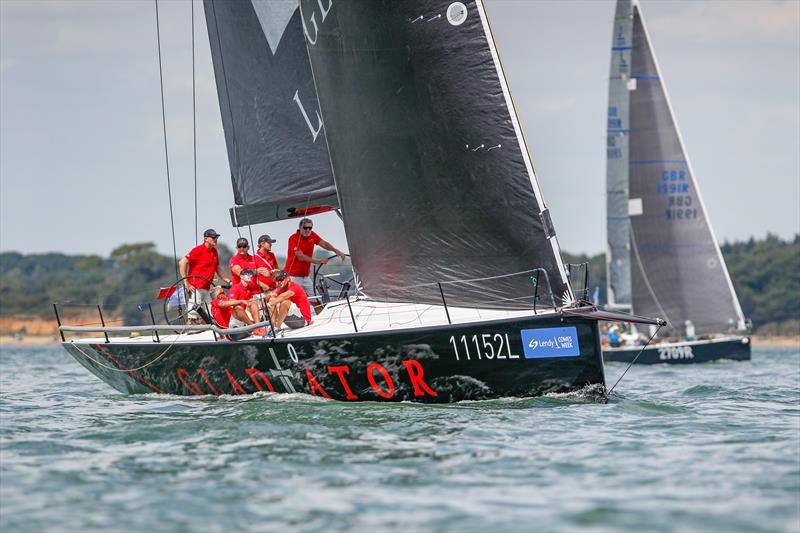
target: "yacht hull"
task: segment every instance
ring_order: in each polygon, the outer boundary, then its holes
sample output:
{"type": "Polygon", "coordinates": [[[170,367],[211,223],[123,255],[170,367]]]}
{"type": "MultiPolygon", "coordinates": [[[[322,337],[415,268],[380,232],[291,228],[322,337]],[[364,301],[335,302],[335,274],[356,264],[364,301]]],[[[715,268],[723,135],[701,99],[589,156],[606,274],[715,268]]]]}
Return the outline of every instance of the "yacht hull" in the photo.
{"type": "MultiPolygon", "coordinates": [[[[734,336],[714,339],[657,344],[648,346],[636,360],[636,364],[693,364],[719,360],[751,360],[751,346],[749,337],[741,336],[734,336]]],[[[640,351],[642,347],[621,347],[619,348],[603,348],[603,357],[606,362],[632,362],[640,351]]]]}
{"type": "Polygon", "coordinates": [[[181,342],[119,341],[85,341],[65,342],[64,347],[76,360],[109,385],[124,393],[163,393],[181,395],[251,394],[256,392],[303,393],[345,401],[410,401],[436,403],[539,395],[552,392],[569,392],[592,386],[603,394],[606,390],[597,321],[551,315],[547,317],[528,317],[378,332],[353,333],[323,337],[291,338],[250,338],[241,341],[193,342],[183,335],[181,342]]]}

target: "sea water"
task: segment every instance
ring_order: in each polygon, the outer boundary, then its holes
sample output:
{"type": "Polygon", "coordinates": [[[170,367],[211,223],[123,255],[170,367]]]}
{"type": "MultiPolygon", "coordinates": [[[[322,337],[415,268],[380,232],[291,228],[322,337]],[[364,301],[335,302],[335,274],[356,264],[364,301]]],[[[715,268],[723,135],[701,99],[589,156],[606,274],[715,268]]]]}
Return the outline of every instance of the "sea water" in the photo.
{"type": "MultiPolygon", "coordinates": [[[[752,362],[681,365],[633,366],[607,405],[573,395],[463,403],[443,406],[334,402],[303,395],[192,398],[154,395],[128,396],[116,392],[91,375],[58,346],[0,347],[0,532],[112,530],[116,531],[385,530],[644,530],[735,530],[798,531],[800,527],[800,349],[754,349],[752,362]]],[[[611,384],[626,369],[624,364],[608,364],[606,377],[611,384]]]]}

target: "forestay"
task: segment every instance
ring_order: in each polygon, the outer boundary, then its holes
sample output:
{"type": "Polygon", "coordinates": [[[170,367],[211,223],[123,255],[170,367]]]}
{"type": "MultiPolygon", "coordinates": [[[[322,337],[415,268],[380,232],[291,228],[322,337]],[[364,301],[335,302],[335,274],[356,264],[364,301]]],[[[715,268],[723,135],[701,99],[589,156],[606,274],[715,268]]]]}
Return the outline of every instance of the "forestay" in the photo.
{"type": "Polygon", "coordinates": [[[710,225],[694,175],[688,160],[650,43],[638,3],[627,0],[618,0],[613,37],[608,126],[608,233],[610,254],[609,271],[611,290],[618,304],[632,304],[632,311],[638,314],[663,317],[669,324],[665,335],[683,334],[686,320],[693,322],[697,335],[721,332],[733,327],[744,328],[744,318],[718,245],[710,225]]]}
{"type": "Polygon", "coordinates": [[[305,41],[298,0],[205,0],[204,4],[236,206],[231,211],[234,225],[239,226],[271,221],[336,208],[338,203],[305,41]]]}
{"type": "MultiPolygon", "coordinates": [[[[541,268],[546,272],[558,303],[573,301],[550,218],[538,186],[481,2],[422,0],[407,2],[342,0],[304,0],[300,3],[308,31],[306,36],[353,263],[368,295],[378,300],[441,303],[437,282],[442,282],[447,304],[521,309],[533,306],[532,273],[471,283],[448,284],[456,280],[484,278],[541,268]]],[[[542,274],[542,294],[548,290],[542,274]]]]}

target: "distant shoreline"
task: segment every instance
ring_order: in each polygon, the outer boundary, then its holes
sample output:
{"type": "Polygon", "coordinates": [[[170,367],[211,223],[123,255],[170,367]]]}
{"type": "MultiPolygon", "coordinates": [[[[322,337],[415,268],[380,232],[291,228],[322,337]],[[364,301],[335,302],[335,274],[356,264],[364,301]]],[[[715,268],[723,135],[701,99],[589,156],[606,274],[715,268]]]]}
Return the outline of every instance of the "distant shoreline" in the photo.
{"type": "MultiPolygon", "coordinates": [[[[763,347],[773,348],[784,347],[788,348],[792,347],[800,349],[800,336],[752,336],[751,341],[753,346],[758,348],[763,347]]],[[[23,345],[50,345],[59,344],[60,340],[57,336],[47,335],[43,336],[29,335],[24,335],[21,340],[17,340],[14,336],[9,336],[0,336],[0,347],[4,346],[23,345]]]]}

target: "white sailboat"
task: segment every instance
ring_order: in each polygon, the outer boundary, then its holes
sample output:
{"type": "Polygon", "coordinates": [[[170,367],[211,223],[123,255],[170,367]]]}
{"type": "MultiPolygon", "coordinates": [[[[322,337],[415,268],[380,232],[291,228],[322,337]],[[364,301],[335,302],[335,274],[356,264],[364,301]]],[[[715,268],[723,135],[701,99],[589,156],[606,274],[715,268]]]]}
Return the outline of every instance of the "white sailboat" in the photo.
{"type": "MultiPolygon", "coordinates": [[[[657,342],[636,360],[641,363],[677,362],[688,363],[724,358],[750,359],[750,348],[746,322],[706,211],[695,174],[690,164],[652,47],[638,0],[617,0],[612,41],[609,92],[607,142],[607,257],[609,303],[611,307],[639,314],[661,316],[668,324],[660,331],[657,342]]],[[[605,360],[632,361],[641,348],[636,341],[629,345],[604,348],[605,360]]]]}

